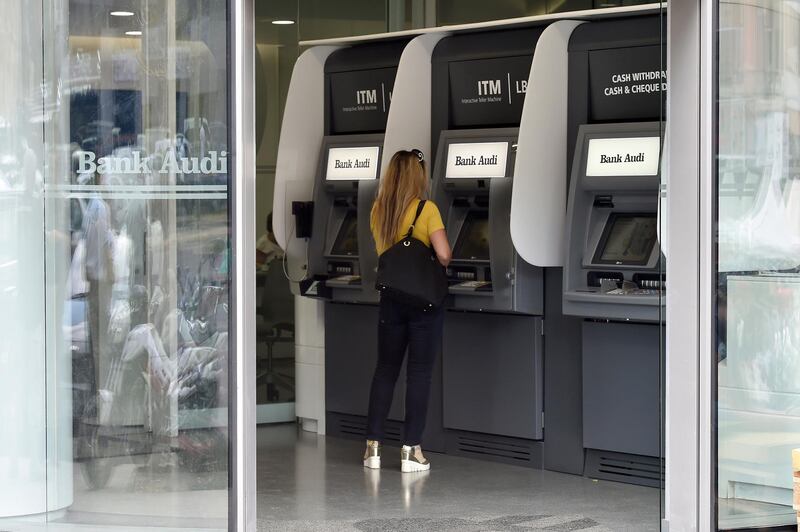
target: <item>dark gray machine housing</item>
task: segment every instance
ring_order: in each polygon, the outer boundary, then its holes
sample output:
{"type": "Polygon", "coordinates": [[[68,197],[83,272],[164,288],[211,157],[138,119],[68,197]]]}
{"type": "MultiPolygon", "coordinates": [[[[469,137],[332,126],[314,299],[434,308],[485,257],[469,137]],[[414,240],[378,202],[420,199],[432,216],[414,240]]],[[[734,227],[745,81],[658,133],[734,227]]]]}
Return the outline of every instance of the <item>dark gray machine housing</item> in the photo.
{"type": "Polygon", "coordinates": [[[472,32],[442,38],[432,54],[432,197],[439,207],[456,256],[450,268],[451,286],[444,326],[441,382],[434,382],[433,393],[440,393],[447,453],[538,468],[543,466],[544,407],[543,292],[543,272],[523,262],[516,253],[510,235],[510,211],[516,143],[535,45],[545,25],[472,32]],[[508,142],[506,168],[502,177],[472,178],[464,172],[458,179],[446,179],[448,149],[452,143],[508,142]],[[458,254],[460,237],[476,231],[487,236],[474,252],[458,254]],[[454,285],[470,280],[493,283],[477,289],[454,285]]]}
{"type": "Polygon", "coordinates": [[[451,244],[455,248],[469,211],[489,211],[490,257],[489,261],[454,260],[449,272],[452,281],[450,309],[517,313],[542,315],[543,309],[543,276],[540,269],[532,267],[519,258],[515,251],[510,235],[510,211],[516,143],[530,69],[536,44],[546,25],[519,28],[462,33],[442,39],[432,53],[432,96],[431,137],[434,151],[432,196],[441,211],[451,244]],[[445,179],[448,146],[452,143],[489,142],[508,141],[510,146],[504,178],[480,179],[445,179]],[[474,290],[455,286],[459,281],[492,281],[491,289],[474,290]],[[494,81],[496,90],[486,92],[487,84],[494,81]]]}
{"type": "Polygon", "coordinates": [[[508,312],[541,315],[543,311],[543,294],[542,271],[521,259],[514,248],[510,233],[511,196],[514,179],[513,175],[518,128],[443,130],[439,140],[433,179],[433,198],[440,209],[454,255],[448,270],[452,299],[449,306],[455,309],[479,311],[508,312]],[[448,148],[453,144],[465,144],[483,142],[508,142],[507,166],[504,177],[486,178],[446,178],[448,148]],[[458,251],[461,240],[471,238],[466,232],[477,228],[469,222],[473,217],[488,218],[488,258],[460,257],[458,251]],[[490,282],[489,289],[464,287],[462,283],[471,281],[490,282]]]}
{"type": "MultiPolygon", "coordinates": [[[[344,48],[332,53],[325,62],[325,133],[314,188],[314,202],[312,231],[308,246],[308,278],[323,283],[326,289],[320,292],[333,301],[360,303],[376,303],[380,298],[374,287],[377,256],[369,225],[371,206],[378,189],[380,161],[394,81],[401,54],[409,40],[405,38],[344,48]],[[374,179],[326,181],[326,172],[330,148],[379,147],[374,179]],[[342,242],[350,244],[343,247],[342,242]]],[[[319,295],[320,291],[316,288],[313,295],[319,295]]]]}
{"type": "Polygon", "coordinates": [[[587,176],[587,157],[590,142],[594,139],[650,137],[661,138],[661,131],[659,122],[641,123],[589,124],[580,127],[575,147],[567,214],[567,243],[564,282],[563,311],[567,314],[596,318],[658,322],[663,304],[660,265],[661,253],[657,238],[660,174],[636,176],[587,176]],[[608,243],[616,222],[633,218],[647,221],[641,228],[648,230],[650,248],[643,260],[627,261],[610,261],[602,259],[603,251],[608,243]],[[639,287],[625,294],[604,293],[601,289],[603,279],[612,280],[611,284],[629,281],[639,287]]]}
{"type": "MultiPolygon", "coordinates": [[[[325,134],[315,183],[313,232],[309,244],[309,277],[327,286],[322,292],[328,299],[325,309],[325,386],[327,435],[363,440],[366,430],[366,419],[372,373],[375,366],[378,322],[378,295],[374,288],[377,255],[369,226],[370,212],[380,179],[325,182],[329,148],[378,146],[382,149],[395,73],[408,38],[381,42],[364,43],[337,50],[328,57],[325,66],[325,134]],[[348,214],[357,214],[357,253],[340,254],[334,248],[348,214]],[[358,283],[340,283],[329,278],[350,274],[362,277],[358,283]]],[[[444,451],[444,437],[441,420],[441,394],[434,385],[422,444],[428,451],[444,451]]],[[[399,379],[395,391],[395,398],[386,427],[386,442],[402,443],[404,379],[399,379]]],[[[441,382],[441,362],[434,369],[433,382],[441,382]]]]}
{"type": "Polygon", "coordinates": [[[327,181],[326,177],[330,149],[349,148],[378,147],[378,162],[381,156],[384,135],[380,134],[363,135],[329,136],[324,139],[314,191],[314,210],[313,231],[308,248],[309,276],[324,278],[332,300],[350,302],[378,302],[379,296],[374,287],[377,256],[369,224],[371,207],[379,184],[379,161],[373,179],[327,181]],[[353,250],[352,241],[353,231],[355,231],[357,246],[353,250]],[[357,281],[342,281],[350,276],[360,277],[357,281]]]}
{"type": "MultiPolygon", "coordinates": [[[[583,474],[590,477],[658,487],[662,484],[663,472],[659,439],[661,374],[660,343],[662,328],[656,321],[632,323],[622,319],[584,317],[567,313],[564,291],[568,289],[567,270],[576,262],[569,262],[558,275],[548,268],[545,320],[545,343],[548,356],[545,368],[547,422],[544,454],[546,468],[583,474]]],[[[579,130],[589,125],[601,128],[626,123],[659,122],[664,115],[664,92],[612,94],[607,97],[604,90],[614,84],[613,74],[662,69],[666,62],[666,47],[661,38],[666,33],[666,16],[657,13],[596,21],[578,26],[571,35],[568,51],[568,152],[566,156],[570,179],[577,175],[572,165],[583,160],[573,151],[584,144],[578,142],[579,130]]],[[[583,259],[581,255],[575,268],[582,269],[583,259]]]]}

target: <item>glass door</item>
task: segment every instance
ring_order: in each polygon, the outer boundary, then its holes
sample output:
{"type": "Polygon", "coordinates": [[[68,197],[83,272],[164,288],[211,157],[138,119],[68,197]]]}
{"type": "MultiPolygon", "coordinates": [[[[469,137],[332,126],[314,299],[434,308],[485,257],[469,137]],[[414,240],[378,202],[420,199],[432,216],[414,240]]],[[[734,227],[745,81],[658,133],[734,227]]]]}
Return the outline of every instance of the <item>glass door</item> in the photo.
{"type": "Polygon", "coordinates": [[[46,512],[48,522],[93,525],[103,528],[132,525],[197,530],[228,530],[232,477],[230,466],[235,390],[234,295],[232,244],[232,184],[234,164],[230,46],[232,11],[228,0],[13,0],[4,4],[3,36],[10,36],[9,50],[0,65],[8,81],[0,97],[0,329],[9,340],[0,350],[2,380],[4,419],[19,433],[0,454],[0,494],[24,486],[26,507],[0,496],[0,517],[18,518],[46,512]]]}
{"type": "Polygon", "coordinates": [[[797,525],[792,491],[800,485],[800,332],[800,164],[800,64],[797,59],[800,48],[800,15],[794,3],[745,4],[717,2],[717,145],[715,187],[717,233],[715,303],[716,338],[713,359],[716,369],[716,483],[717,523],[720,530],[797,525]]]}
{"type": "Polygon", "coordinates": [[[660,82],[659,91],[661,104],[659,120],[660,124],[661,152],[658,209],[658,228],[661,253],[659,260],[659,323],[660,327],[659,342],[659,452],[659,456],[661,463],[659,493],[659,520],[661,524],[666,517],[666,421],[667,395],[666,391],[667,359],[667,306],[667,262],[669,254],[669,247],[667,211],[667,201],[669,174],[669,167],[667,163],[668,151],[668,128],[666,110],[668,80],[667,75],[667,8],[666,3],[659,0],[662,33],[659,40],[660,50],[660,82]]]}

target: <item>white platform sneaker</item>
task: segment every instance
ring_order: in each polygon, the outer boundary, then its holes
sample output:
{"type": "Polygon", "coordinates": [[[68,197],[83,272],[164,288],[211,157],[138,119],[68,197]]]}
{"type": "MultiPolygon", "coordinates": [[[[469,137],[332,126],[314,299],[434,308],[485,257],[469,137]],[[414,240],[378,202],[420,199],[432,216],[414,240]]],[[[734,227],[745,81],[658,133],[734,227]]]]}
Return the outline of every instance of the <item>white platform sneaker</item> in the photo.
{"type": "Polygon", "coordinates": [[[406,446],[404,445],[401,450],[401,470],[403,473],[420,472],[430,470],[430,462],[425,458],[419,445],[415,446],[406,446]]]}
{"type": "Polygon", "coordinates": [[[363,460],[364,467],[371,469],[380,469],[381,465],[381,460],[380,453],[381,449],[380,442],[372,440],[367,440],[367,444],[363,460]]]}

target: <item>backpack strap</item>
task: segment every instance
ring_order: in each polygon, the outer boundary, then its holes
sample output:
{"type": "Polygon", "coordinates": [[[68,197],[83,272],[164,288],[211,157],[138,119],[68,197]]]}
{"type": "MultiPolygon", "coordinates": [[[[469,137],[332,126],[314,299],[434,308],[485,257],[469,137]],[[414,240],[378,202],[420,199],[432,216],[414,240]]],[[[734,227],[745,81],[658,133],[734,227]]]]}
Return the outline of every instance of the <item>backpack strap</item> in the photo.
{"type": "Polygon", "coordinates": [[[426,200],[420,200],[416,212],[414,219],[404,239],[407,240],[411,238],[414,228],[425,206],[426,200]]]}

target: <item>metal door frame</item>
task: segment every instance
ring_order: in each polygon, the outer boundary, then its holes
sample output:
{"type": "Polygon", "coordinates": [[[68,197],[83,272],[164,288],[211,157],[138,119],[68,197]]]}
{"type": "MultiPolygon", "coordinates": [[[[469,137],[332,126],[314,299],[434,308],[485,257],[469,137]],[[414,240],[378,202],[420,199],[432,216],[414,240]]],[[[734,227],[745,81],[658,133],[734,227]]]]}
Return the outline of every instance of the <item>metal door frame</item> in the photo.
{"type": "Polygon", "coordinates": [[[254,57],[255,53],[254,24],[254,0],[228,0],[229,48],[229,116],[231,120],[232,176],[230,183],[232,283],[234,287],[231,296],[231,352],[236,354],[230,358],[229,477],[229,530],[243,532],[256,530],[256,465],[255,330],[256,305],[255,282],[255,128],[254,123],[255,99],[254,57]]]}
{"type": "Polygon", "coordinates": [[[714,480],[713,405],[714,368],[711,359],[713,335],[713,187],[715,124],[714,84],[716,71],[714,22],[716,4],[711,0],[672,0],[668,7],[668,69],[669,81],[667,123],[668,150],[667,219],[668,236],[667,275],[666,430],[666,502],[664,528],[679,531],[713,530],[715,526],[714,480]]]}

